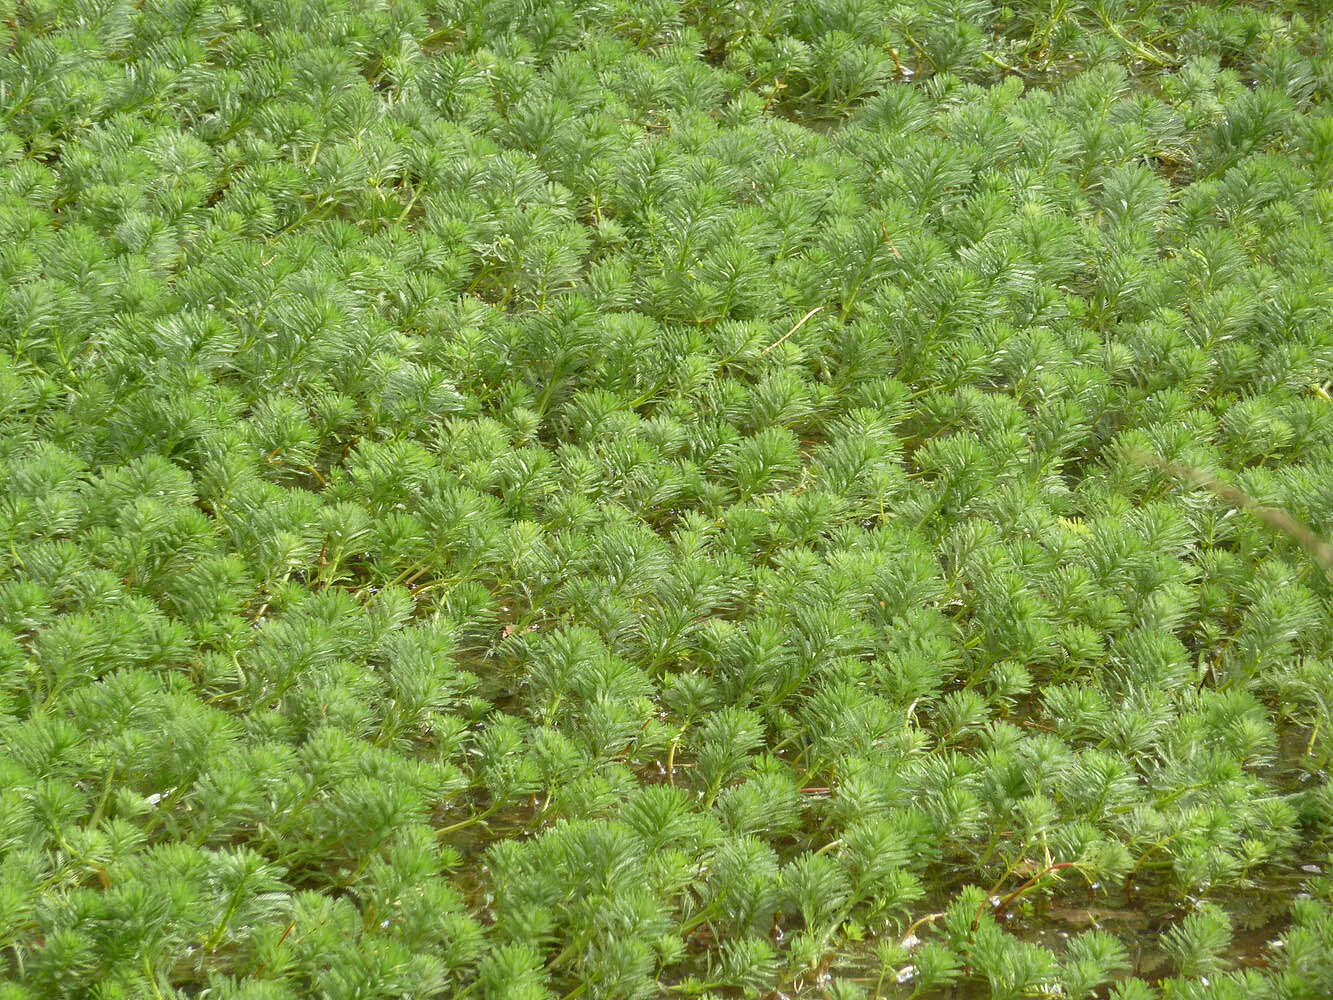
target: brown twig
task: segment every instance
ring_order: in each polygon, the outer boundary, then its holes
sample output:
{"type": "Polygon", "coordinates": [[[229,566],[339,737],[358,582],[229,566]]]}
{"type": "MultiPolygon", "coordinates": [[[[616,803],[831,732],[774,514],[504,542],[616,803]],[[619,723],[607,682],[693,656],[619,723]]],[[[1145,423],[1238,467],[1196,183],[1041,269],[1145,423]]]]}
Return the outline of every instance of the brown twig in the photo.
{"type": "Polygon", "coordinates": [[[760,357],[763,357],[783,343],[794,334],[810,319],[824,308],[822,305],[812,309],[803,316],[789,331],[776,341],[760,352],[760,357]]]}
{"type": "MultiPolygon", "coordinates": [[[[274,951],[281,947],[295,926],[296,922],[294,919],[286,927],[275,946],[274,951]]],[[[266,960],[260,962],[255,971],[254,976],[257,979],[261,977],[266,967],[266,960]]]]}
{"type": "Polygon", "coordinates": [[[1333,546],[1316,535],[1310,528],[1293,517],[1283,509],[1262,504],[1238,488],[1215,479],[1202,469],[1179,465],[1146,453],[1133,450],[1127,452],[1127,456],[1140,464],[1152,467],[1197,486],[1201,486],[1220,498],[1253,515],[1272,527],[1289,535],[1317,562],[1328,576],[1333,580],[1333,546]]]}
{"type": "Polygon", "coordinates": [[[937,920],[945,916],[945,912],[941,911],[927,914],[912,923],[905,931],[902,939],[904,943],[909,941],[922,926],[933,923],[937,920]]]}

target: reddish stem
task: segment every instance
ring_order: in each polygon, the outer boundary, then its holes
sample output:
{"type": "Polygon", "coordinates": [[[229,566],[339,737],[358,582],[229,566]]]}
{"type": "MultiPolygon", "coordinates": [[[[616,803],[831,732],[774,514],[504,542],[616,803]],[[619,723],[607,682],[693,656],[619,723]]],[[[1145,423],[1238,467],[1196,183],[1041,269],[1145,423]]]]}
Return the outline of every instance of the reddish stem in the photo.
{"type": "MultiPolygon", "coordinates": [[[[993,908],[994,915],[999,916],[1004,914],[1012,903],[1021,895],[1033,887],[1044,877],[1054,871],[1075,867],[1076,862],[1063,862],[1051,864],[1039,871],[999,901],[993,908]]],[[[973,934],[978,929],[985,903],[978,907],[972,926],[973,934]]]]}

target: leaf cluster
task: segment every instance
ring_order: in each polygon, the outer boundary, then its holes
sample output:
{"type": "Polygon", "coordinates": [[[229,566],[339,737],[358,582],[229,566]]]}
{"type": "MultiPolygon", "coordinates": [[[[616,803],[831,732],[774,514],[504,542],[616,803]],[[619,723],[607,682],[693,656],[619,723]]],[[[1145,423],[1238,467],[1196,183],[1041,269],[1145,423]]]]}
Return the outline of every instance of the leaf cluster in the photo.
{"type": "Polygon", "coordinates": [[[1333,902],[1324,876],[1333,817],[1333,578],[1300,538],[1333,536],[1333,74],[1331,20],[1319,4],[813,2],[194,0],[0,2],[0,978],[0,998],[356,998],[923,997],[959,987],[995,997],[1315,998],[1333,992],[1333,902]],[[1282,936],[1257,969],[1241,961],[1252,915],[1282,936]]]}

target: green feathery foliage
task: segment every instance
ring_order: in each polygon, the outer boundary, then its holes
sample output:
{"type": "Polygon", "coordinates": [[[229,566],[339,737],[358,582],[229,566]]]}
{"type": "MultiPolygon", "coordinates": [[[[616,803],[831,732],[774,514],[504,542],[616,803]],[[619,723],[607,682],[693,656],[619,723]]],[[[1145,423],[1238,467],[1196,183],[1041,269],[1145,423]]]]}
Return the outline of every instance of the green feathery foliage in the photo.
{"type": "Polygon", "coordinates": [[[1333,17],[1325,0],[1191,4],[1170,0],[643,0],[0,0],[0,1000],[264,1000],[1019,997],[1303,1000],[1333,996],[1333,564],[1333,17]]]}

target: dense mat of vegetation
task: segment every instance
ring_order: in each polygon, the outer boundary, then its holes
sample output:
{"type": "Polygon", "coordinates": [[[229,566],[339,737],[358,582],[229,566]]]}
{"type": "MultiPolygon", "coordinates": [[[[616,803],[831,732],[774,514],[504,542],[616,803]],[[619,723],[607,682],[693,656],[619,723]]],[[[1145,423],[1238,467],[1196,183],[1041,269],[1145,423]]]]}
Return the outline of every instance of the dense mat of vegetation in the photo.
{"type": "Polygon", "coordinates": [[[0,998],[368,998],[924,997],[1312,998],[1333,995],[1332,792],[1333,614],[1326,538],[1333,532],[1333,15],[1319,4],[1188,5],[1111,0],[239,0],[0,0],[0,978],[0,998]]]}

